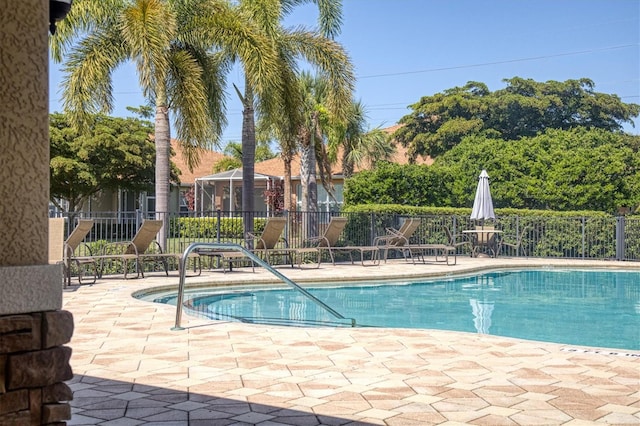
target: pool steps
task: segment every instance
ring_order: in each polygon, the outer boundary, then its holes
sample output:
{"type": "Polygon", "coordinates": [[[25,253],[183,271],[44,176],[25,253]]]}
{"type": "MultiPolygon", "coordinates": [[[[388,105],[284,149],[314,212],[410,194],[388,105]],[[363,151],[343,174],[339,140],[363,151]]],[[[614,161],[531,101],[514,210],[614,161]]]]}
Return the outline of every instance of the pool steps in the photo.
{"type": "Polygon", "coordinates": [[[265,261],[247,249],[237,244],[227,243],[214,243],[196,242],[189,245],[185,250],[179,260],[179,282],[176,309],[176,317],[175,324],[172,330],[177,331],[184,329],[181,324],[184,296],[184,290],[186,278],[186,262],[189,258],[190,254],[197,249],[204,248],[215,250],[229,250],[241,253],[268,271],[327,311],[337,318],[344,320],[350,320],[352,328],[356,326],[356,320],[353,318],[347,318],[317,298],[293,281],[282,274],[265,261]]]}

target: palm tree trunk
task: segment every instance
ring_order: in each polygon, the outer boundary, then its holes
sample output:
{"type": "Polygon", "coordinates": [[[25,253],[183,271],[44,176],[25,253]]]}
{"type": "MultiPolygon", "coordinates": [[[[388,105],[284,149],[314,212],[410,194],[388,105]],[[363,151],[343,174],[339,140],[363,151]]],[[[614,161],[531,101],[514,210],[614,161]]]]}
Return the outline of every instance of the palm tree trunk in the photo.
{"type": "Polygon", "coordinates": [[[300,167],[301,189],[301,198],[300,202],[301,206],[300,210],[306,213],[308,209],[309,197],[308,193],[309,185],[310,174],[309,169],[309,155],[310,147],[306,144],[303,143],[300,147],[300,167]]]}
{"type": "Polygon", "coordinates": [[[303,216],[303,234],[306,239],[317,235],[317,223],[316,219],[317,207],[317,193],[315,148],[313,142],[313,137],[310,142],[309,140],[301,145],[300,156],[301,167],[300,168],[302,192],[301,209],[303,216]]]}
{"type": "Polygon", "coordinates": [[[292,160],[291,155],[287,154],[283,154],[282,157],[284,165],[284,207],[285,211],[291,212],[293,210],[292,201],[292,190],[291,179],[292,173],[291,166],[292,160]]]}
{"type": "Polygon", "coordinates": [[[254,169],[256,144],[255,135],[254,95],[249,82],[245,77],[245,88],[243,104],[242,154],[243,186],[242,197],[243,221],[245,236],[254,231],[253,220],[255,207],[254,206],[254,169]]]}
{"type": "Polygon", "coordinates": [[[308,194],[308,221],[307,232],[309,237],[314,237],[318,235],[318,199],[317,176],[317,165],[315,132],[312,135],[308,160],[309,164],[308,171],[309,171],[308,194]]]}
{"type": "Polygon", "coordinates": [[[350,147],[348,147],[346,143],[345,145],[342,158],[343,174],[343,175],[345,179],[350,178],[353,176],[354,170],[354,166],[353,161],[349,160],[350,147]]]}
{"type": "Polygon", "coordinates": [[[170,162],[170,130],[168,110],[167,106],[163,104],[156,105],[155,128],[156,163],[155,178],[155,205],[156,219],[163,219],[163,225],[158,234],[157,240],[164,252],[166,250],[168,214],[169,208],[168,204],[170,188],[169,184],[170,180],[169,166],[170,162]]]}

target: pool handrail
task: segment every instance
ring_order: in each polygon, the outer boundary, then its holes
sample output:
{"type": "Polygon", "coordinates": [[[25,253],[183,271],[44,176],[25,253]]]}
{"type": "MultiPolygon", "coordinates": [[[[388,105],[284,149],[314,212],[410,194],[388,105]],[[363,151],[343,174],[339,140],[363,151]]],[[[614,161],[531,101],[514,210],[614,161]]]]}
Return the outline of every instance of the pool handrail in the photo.
{"type": "Polygon", "coordinates": [[[184,290],[186,278],[186,262],[193,251],[199,248],[203,248],[238,251],[242,253],[254,262],[261,266],[271,273],[315,303],[326,310],[338,319],[350,319],[352,328],[356,326],[356,320],[353,318],[346,318],[335,310],[311,294],[296,283],[279,272],[266,262],[247,249],[235,243],[217,243],[195,242],[189,245],[184,251],[179,260],[179,279],[178,292],[176,306],[176,317],[175,326],[170,330],[184,330],[181,326],[182,307],[184,296],[184,290]]]}

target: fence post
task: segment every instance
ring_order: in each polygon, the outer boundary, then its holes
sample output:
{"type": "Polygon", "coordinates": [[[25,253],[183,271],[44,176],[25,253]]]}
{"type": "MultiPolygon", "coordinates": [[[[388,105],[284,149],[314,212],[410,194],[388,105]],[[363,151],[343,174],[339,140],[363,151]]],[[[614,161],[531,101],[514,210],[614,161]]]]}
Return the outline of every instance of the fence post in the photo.
{"type": "MultiPolygon", "coordinates": [[[[291,239],[289,222],[288,217],[288,211],[284,209],[283,213],[283,217],[286,219],[285,224],[284,235],[285,233],[285,239],[288,243],[290,247],[294,246],[296,246],[292,244],[295,244],[291,239]]],[[[275,210],[274,212],[274,216],[276,214],[275,210]]],[[[267,211],[267,215],[268,217],[268,213],[267,211]]]]}
{"type": "Polygon", "coordinates": [[[371,212],[370,215],[370,239],[371,237],[370,241],[373,242],[376,237],[375,224],[375,212],[371,212]]]}
{"type": "Polygon", "coordinates": [[[586,248],[586,218],[583,216],[581,220],[582,228],[582,258],[585,259],[586,257],[586,252],[585,254],[586,248]]]}
{"type": "Polygon", "coordinates": [[[217,209],[217,213],[216,218],[217,218],[216,223],[216,242],[219,243],[220,243],[220,237],[221,217],[221,210],[219,209],[217,209]]]}
{"type": "Polygon", "coordinates": [[[140,228],[142,220],[142,213],[140,209],[136,209],[135,212],[135,231],[138,232],[136,231],[140,228]]]}
{"type": "Polygon", "coordinates": [[[616,242],[616,260],[625,260],[625,229],[626,221],[625,216],[618,216],[616,219],[616,236],[615,234],[616,242]]]}

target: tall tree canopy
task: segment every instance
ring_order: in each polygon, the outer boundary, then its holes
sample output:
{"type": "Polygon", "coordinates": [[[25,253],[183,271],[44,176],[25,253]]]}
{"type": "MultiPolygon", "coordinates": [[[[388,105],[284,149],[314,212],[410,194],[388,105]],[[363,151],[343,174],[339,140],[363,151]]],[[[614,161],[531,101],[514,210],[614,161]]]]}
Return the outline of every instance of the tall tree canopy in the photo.
{"type": "MultiPolygon", "coordinates": [[[[86,120],[86,114],[97,112],[110,112],[113,106],[112,89],[112,72],[126,61],[135,62],[138,80],[144,94],[155,109],[156,174],[155,179],[156,212],[159,218],[166,219],[169,193],[170,112],[173,116],[175,134],[191,167],[198,163],[200,150],[216,142],[225,123],[224,102],[225,65],[217,53],[219,49],[231,49],[241,59],[247,70],[247,80],[257,93],[269,92],[273,99],[278,99],[278,80],[274,80],[276,73],[268,71],[276,64],[276,55],[270,43],[247,16],[223,0],[76,0],[70,12],[51,38],[52,57],[60,62],[64,59],[63,97],[65,109],[71,112],[74,123],[82,125],[86,120]]],[[[163,229],[159,234],[159,242],[164,248],[167,234],[163,229]]]]}
{"type": "Polygon", "coordinates": [[[434,172],[432,168],[414,164],[403,165],[381,161],[374,169],[360,171],[345,182],[344,193],[344,201],[346,205],[363,204],[398,204],[412,206],[451,206],[449,181],[446,181],[441,174],[434,172]]]}
{"type": "Polygon", "coordinates": [[[116,118],[100,115],[94,116],[87,127],[81,132],[71,127],[67,115],[57,113],[50,116],[50,190],[51,201],[63,210],[64,206],[57,202],[60,198],[68,203],[68,211],[72,212],[77,211],[88,198],[104,190],[114,190],[121,189],[137,191],[147,191],[153,187],[154,175],[155,147],[150,137],[153,127],[149,122],[131,118],[116,118]]]}
{"type": "Polygon", "coordinates": [[[580,210],[595,210],[613,213],[623,206],[640,207],[640,137],[601,129],[576,128],[568,130],[550,129],[534,137],[524,137],[516,141],[490,138],[485,135],[467,136],[455,147],[436,159],[432,166],[407,165],[391,165],[367,172],[360,172],[348,181],[345,188],[345,202],[353,204],[380,203],[454,207],[472,207],[478,178],[481,169],[487,169],[490,178],[492,198],[495,208],[550,209],[559,211],[580,210]]]}
{"type": "Polygon", "coordinates": [[[640,105],[623,103],[618,96],[595,92],[593,82],[585,78],[577,80],[539,82],[516,77],[504,80],[508,84],[505,88],[491,92],[484,83],[470,82],[462,87],[456,87],[434,95],[422,97],[419,102],[411,105],[413,112],[399,120],[404,126],[395,132],[394,137],[407,148],[411,161],[419,155],[437,157],[460,143],[465,136],[483,134],[488,137],[506,140],[516,140],[522,137],[532,137],[549,129],[570,129],[578,127],[598,128],[612,132],[621,130],[624,123],[631,123],[640,113],[640,105]]]}
{"type": "Polygon", "coordinates": [[[436,173],[452,176],[451,194],[455,206],[472,206],[473,194],[478,175],[483,168],[489,172],[494,207],[549,209],[560,211],[575,210],[594,210],[614,212],[621,206],[636,206],[640,204],[640,137],[601,129],[576,128],[568,130],[550,129],[535,137],[524,137],[516,141],[508,141],[480,136],[472,136],[464,139],[462,143],[436,160],[432,167],[436,173]]]}

